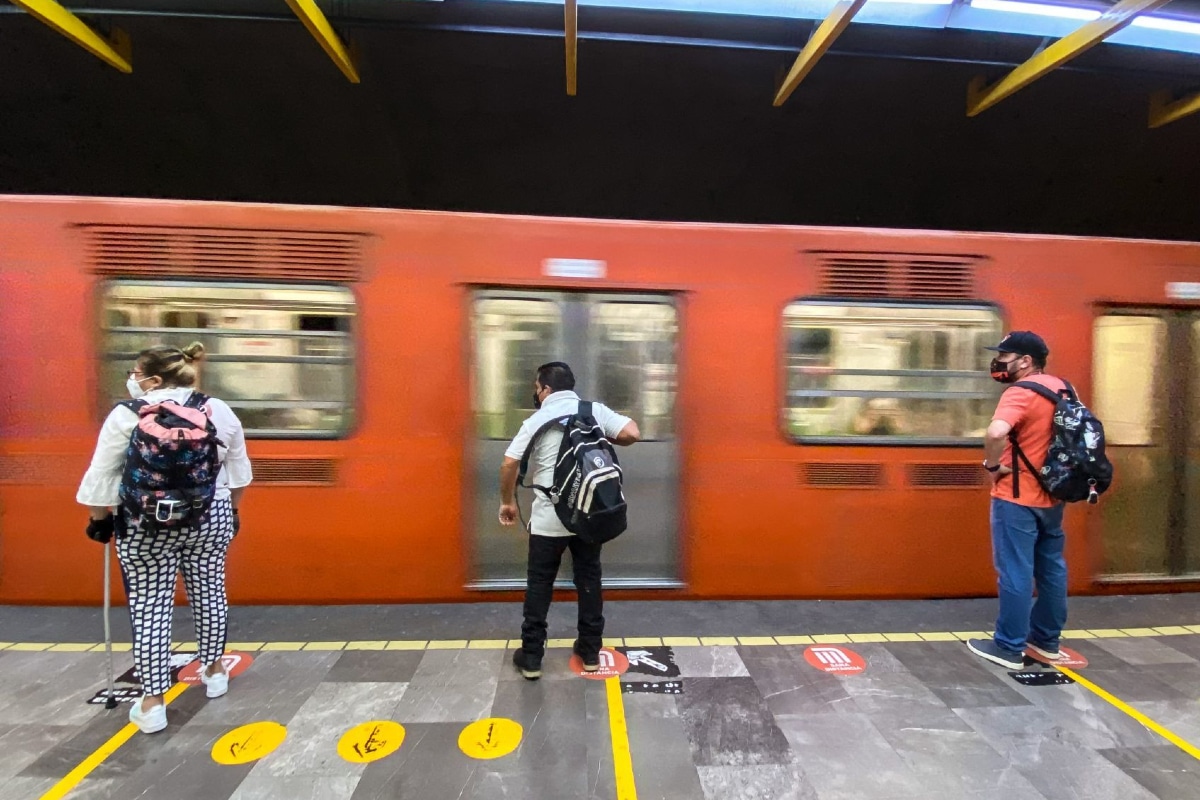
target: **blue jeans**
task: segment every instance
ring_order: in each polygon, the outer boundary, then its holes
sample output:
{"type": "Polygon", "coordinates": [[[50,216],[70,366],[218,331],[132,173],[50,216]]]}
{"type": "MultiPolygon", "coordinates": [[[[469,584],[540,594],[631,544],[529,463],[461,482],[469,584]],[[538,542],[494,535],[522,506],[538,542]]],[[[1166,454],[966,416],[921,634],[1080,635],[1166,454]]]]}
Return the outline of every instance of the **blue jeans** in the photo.
{"type": "Polygon", "coordinates": [[[1067,618],[1067,572],[1064,551],[1065,538],[1062,526],[1064,508],[1062,504],[1047,508],[1028,507],[993,497],[991,508],[991,526],[994,562],[998,578],[999,610],[994,637],[996,644],[1008,651],[1023,652],[1027,639],[1042,647],[1056,649],[1067,618]],[[1036,583],[1037,599],[1033,601],[1033,591],[1036,583]]]}

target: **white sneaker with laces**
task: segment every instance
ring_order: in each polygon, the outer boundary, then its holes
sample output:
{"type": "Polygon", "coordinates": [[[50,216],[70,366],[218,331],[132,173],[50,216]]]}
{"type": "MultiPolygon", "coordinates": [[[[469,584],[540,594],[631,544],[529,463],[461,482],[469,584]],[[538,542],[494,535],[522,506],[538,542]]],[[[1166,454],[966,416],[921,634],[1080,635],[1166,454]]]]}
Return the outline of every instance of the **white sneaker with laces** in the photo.
{"type": "Polygon", "coordinates": [[[165,705],[160,704],[143,711],[143,697],[132,704],[129,713],[129,721],[138,727],[141,732],[149,734],[161,731],[167,727],[167,721],[165,705]]]}
{"type": "Polygon", "coordinates": [[[220,697],[226,694],[228,690],[228,683],[229,677],[227,672],[219,672],[209,676],[206,669],[201,671],[201,681],[206,687],[206,694],[208,698],[212,699],[220,697]]]}

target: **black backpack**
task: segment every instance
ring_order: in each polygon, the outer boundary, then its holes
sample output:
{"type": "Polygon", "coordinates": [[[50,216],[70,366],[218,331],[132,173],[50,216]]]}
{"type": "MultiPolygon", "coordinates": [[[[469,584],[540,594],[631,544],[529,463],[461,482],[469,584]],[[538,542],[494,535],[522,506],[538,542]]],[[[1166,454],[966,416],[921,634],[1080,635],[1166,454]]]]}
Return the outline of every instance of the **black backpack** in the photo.
{"type": "Polygon", "coordinates": [[[1051,440],[1045,463],[1040,470],[1034,467],[1019,447],[1015,430],[1010,433],[1013,452],[1013,496],[1019,498],[1019,462],[1024,462],[1042,487],[1052,498],[1069,503],[1083,501],[1095,504],[1101,494],[1110,487],[1114,469],[1105,454],[1105,442],[1102,424],[1078,398],[1072,386],[1064,381],[1066,388],[1059,394],[1036,382],[1016,382],[1013,386],[1031,390],[1055,404],[1052,420],[1051,440]]]}
{"type": "Polygon", "coordinates": [[[558,417],[546,423],[535,432],[521,460],[518,480],[520,485],[542,492],[550,501],[564,527],[587,543],[602,544],[621,534],[627,528],[627,508],[622,489],[623,475],[614,448],[593,416],[591,402],[581,400],[575,415],[558,417]],[[524,481],[532,451],[543,433],[555,427],[563,428],[563,436],[556,462],[551,486],[526,485],[524,481]]]}

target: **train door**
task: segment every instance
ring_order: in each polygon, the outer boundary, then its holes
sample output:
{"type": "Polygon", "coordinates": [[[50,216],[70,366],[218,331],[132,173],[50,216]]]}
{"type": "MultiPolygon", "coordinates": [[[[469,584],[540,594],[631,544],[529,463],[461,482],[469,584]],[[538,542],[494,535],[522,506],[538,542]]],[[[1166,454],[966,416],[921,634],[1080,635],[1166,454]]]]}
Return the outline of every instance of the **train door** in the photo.
{"type": "MultiPolygon", "coordinates": [[[[474,508],[467,517],[472,558],[470,589],[507,589],[524,587],[527,537],[519,528],[498,525],[498,472],[506,447],[532,409],[533,378],[539,364],[560,359],[572,365],[580,398],[598,400],[637,421],[643,437],[638,446],[617,449],[625,474],[625,492],[629,507],[629,529],[604,548],[604,586],[616,588],[667,588],[680,586],[678,527],[678,451],[676,436],[677,309],[673,298],[665,295],[601,294],[483,290],[473,294],[472,304],[473,482],[465,499],[474,508]]],[[[532,492],[522,489],[517,497],[527,520],[532,492]]],[[[570,586],[569,553],[558,578],[561,585],[570,586]]]]}
{"type": "Polygon", "coordinates": [[[1104,560],[1102,580],[1110,582],[1200,580],[1200,313],[1170,310],[1120,310],[1097,318],[1094,329],[1095,408],[1106,429],[1107,451],[1115,469],[1114,487],[1102,501],[1104,560]]]}

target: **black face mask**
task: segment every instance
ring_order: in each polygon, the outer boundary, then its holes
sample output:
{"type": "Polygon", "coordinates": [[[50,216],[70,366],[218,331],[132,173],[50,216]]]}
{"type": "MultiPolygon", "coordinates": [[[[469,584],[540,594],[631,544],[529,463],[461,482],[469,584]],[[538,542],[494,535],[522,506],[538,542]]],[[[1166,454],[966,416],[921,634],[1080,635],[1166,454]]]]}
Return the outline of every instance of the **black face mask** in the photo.
{"type": "Polygon", "coordinates": [[[541,408],[542,404],[541,400],[539,398],[539,392],[535,390],[533,397],[533,407],[535,410],[541,408]]]}
{"type": "Polygon", "coordinates": [[[1015,359],[1011,362],[1006,363],[1002,362],[998,359],[992,359],[990,366],[991,377],[998,382],[1003,383],[1012,383],[1016,381],[1016,377],[1012,372],[1013,367],[1019,359],[1015,359]]]}

